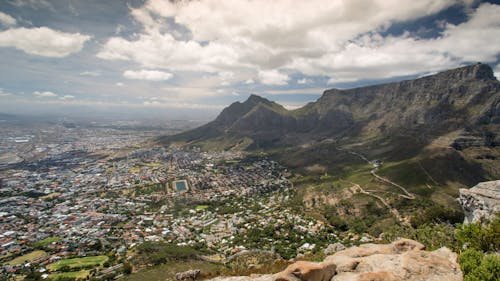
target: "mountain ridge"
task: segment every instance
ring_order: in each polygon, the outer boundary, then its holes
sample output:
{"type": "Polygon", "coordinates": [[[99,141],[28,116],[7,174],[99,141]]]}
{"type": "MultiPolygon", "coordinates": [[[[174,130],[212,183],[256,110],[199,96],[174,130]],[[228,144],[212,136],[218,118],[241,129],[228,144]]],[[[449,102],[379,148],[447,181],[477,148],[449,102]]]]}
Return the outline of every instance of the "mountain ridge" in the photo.
{"type": "Polygon", "coordinates": [[[330,89],[325,91],[319,99],[295,110],[288,110],[279,104],[252,93],[244,103],[236,102],[225,108],[215,120],[195,130],[172,137],[161,138],[160,142],[178,141],[197,142],[225,135],[233,137],[249,138],[260,147],[287,144],[298,144],[303,139],[286,138],[290,134],[314,134],[314,139],[329,137],[380,135],[389,134],[403,128],[408,131],[419,131],[443,133],[469,126],[499,124],[500,109],[499,100],[500,84],[493,74],[491,67],[480,63],[446,71],[416,79],[349,89],[330,89]]]}

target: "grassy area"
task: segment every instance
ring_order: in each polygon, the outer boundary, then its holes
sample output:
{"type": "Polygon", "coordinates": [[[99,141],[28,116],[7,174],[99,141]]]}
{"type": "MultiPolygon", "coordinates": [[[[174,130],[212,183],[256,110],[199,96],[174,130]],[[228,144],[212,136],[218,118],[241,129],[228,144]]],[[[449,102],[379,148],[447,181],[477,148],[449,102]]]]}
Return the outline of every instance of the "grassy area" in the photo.
{"type": "Polygon", "coordinates": [[[217,273],[221,272],[224,268],[220,265],[202,261],[173,261],[164,264],[143,270],[137,272],[127,276],[120,280],[131,281],[140,281],[145,280],[152,281],[156,281],[175,280],[175,273],[182,272],[193,269],[200,269],[201,271],[202,277],[215,277],[217,273]]]}
{"type": "Polygon", "coordinates": [[[143,169],[140,167],[133,167],[129,169],[129,172],[132,173],[138,173],[143,169]]]}
{"type": "Polygon", "coordinates": [[[196,207],[196,211],[200,211],[205,210],[210,207],[207,205],[199,205],[196,207]]]}
{"type": "Polygon", "coordinates": [[[54,273],[49,276],[51,280],[58,281],[56,280],[63,279],[72,278],[78,280],[84,280],[89,276],[90,272],[89,270],[80,270],[82,271],[68,272],[54,273]]]}
{"type": "Polygon", "coordinates": [[[47,254],[46,252],[41,250],[37,250],[16,258],[6,263],[6,264],[11,265],[13,265],[22,264],[26,262],[30,262],[39,258],[46,256],[47,254]]]}
{"type": "Polygon", "coordinates": [[[72,269],[75,268],[82,268],[87,267],[98,266],[103,264],[108,260],[108,256],[88,256],[90,257],[77,258],[62,260],[58,262],[52,264],[46,267],[51,271],[57,271],[61,269],[61,268],[68,267],[72,269]]]}
{"type": "Polygon", "coordinates": [[[55,242],[57,242],[61,240],[61,238],[57,237],[48,237],[44,239],[36,242],[32,245],[35,247],[45,247],[55,242]]]}

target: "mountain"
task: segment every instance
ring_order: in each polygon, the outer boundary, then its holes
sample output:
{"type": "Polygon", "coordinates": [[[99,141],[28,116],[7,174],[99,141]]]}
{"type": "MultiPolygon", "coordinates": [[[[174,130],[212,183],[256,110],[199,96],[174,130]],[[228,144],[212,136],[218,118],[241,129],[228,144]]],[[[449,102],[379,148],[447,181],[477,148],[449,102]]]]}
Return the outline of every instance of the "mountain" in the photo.
{"type": "Polygon", "coordinates": [[[328,90],[316,101],[296,110],[290,111],[278,104],[253,94],[244,103],[236,102],[225,108],[215,120],[197,129],[172,137],[163,137],[162,142],[179,141],[198,143],[215,139],[233,139],[234,143],[228,142],[228,148],[245,138],[252,140],[249,148],[266,148],[283,145],[295,145],[314,140],[329,138],[339,139],[344,137],[357,138],[363,137],[388,136],[396,134],[441,135],[458,130],[465,130],[461,136],[462,140],[457,139],[457,147],[477,144],[477,137],[481,137],[482,142],[489,145],[496,145],[500,143],[496,129],[500,119],[500,83],[494,76],[491,68],[485,64],[476,64],[413,80],[344,90],[336,89],[328,90]]]}
{"type": "Polygon", "coordinates": [[[177,143],[198,146],[207,149],[233,149],[263,152],[284,164],[297,176],[293,184],[297,189],[297,206],[304,206],[306,211],[322,215],[332,224],[378,235],[389,225],[397,222],[416,226],[433,221],[463,221],[463,212],[456,199],[459,195],[459,189],[473,186],[480,182],[500,179],[500,82],[494,77],[492,69],[488,65],[479,63],[412,80],[348,89],[333,89],[325,91],[319,99],[295,110],[287,110],[278,104],[253,94],[243,103],[237,102],[224,109],[215,120],[203,126],[177,135],[158,138],[161,144],[177,143]]]}

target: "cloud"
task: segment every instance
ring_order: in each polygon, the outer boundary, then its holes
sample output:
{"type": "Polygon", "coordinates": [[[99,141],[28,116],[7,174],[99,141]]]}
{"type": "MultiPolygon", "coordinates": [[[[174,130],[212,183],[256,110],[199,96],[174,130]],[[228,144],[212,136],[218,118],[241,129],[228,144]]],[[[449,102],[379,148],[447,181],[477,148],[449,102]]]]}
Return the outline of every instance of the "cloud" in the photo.
{"type": "Polygon", "coordinates": [[[121,82],[117,82],[115,85],[119,87],[123,87],[124,85],[125,84],[121,82]]]}
{"type": "MultiPolygon", "coordinates": [[[[214,0],[186,1],[150,0],[141,7],[131,9],[131,15],[143,28],[142,32],[132,37],[114,36],[104,43],[97,57],[108,60],[126,60],[135,62],[143,67],[176,71],[206,72],[215,73],[228,72],[237,73],[229,80],[223,80],[223,85],[238,81],[244,82],[257,77],[262,84],[273,85],[286,85],[290,74],[297,73],[309,76],[329,76],[331,83],[355,81],[362,79],[380,79],[398,76],[413,75],[455,67],[470,61],[494,62],[499,53],[499,5],[483,3],[476,9],[471,8],[474,1],[464,0],[423,1],[404,0],[400,1],[392,0],[356,1],[348,0],[330,1],[316,0],[293,2],[286,0],[267,1],[263,0],[214,0]],[[468,21],[457,25],[441,22],[436,24],[445,29],[435,38],[425,39],[407,32],[397,36],[387,36],[384,32],[391,26],[433,15],[450,7],[461,6],[468,14],[468,21]],[[165,23],[172,18],[180,28],[175,28],[165,23]],[[182,36],[176,35],[182,31],[182,36]]],[[[300,79],[296,82],[307,84],[308,80],[300,79]]]]}
{"type": "Polygon", "coordinates": [[[37,10],[42,8],[46,8],[55,11],[54,7],[52,5],[49,1],[45,0],[13,0],[9,2],[16,7],[23,7],[27,6],[33,9],[37,10]]]}
{"type": "Polygon", "coordinates": [[[301,78],[303,79],[298,79],[297,82],[299,84],[309,84],[313,82],[311,79],[305,78],[301,78]]]}
{"type": "Polygon", "coordinates": [[[498,79],[496,80],[500,80],[500,64],[497,64],[495,68],[493,69],[495,77],[498,79]]]}
{"type": "Polygon", "coordinates": [[[91,70],[87,71],[80,72],[80,75],[84,76],[88,76],[97,77],[101,75],[101,72],[96,70],[94,71],[89,71],[91,70]]]}
{"type": "Polygon", "coordinates": [[[32,93],[34,94],[32,95],[43,98],[48,98],[57,97],[58,95],[52,92],[48,91],[41,92],[37,91],[36,91],[32,93]]]}
{"type": "Polygon", "coordinates": [[[269,90],[264,92],[271,95],[296,95],[298,94],[303,95],[307,94],[308,95],[320,95],[324,92],[324,88],[305,88],[301,89],[295,89],[275,90],[269,90]]]}
{"type": "Polygon", "coordinates": [[[4,90],[0,88],[0,97],[10,96],[13,94],[6,92],[4,92],[4,90]]]}
{"type": "Polygon", "coordinates": [[[17,24],[17,23],[16,19],[9,15],[0,11],[0,24],[1,24],[5,26],[13,26],[17,24]]]}
{"type": "Polygon", "coordinates": [[[128,79],[144,80],[153,81],[165,81],[171,79],[173,76],[173,74],[166,72],[159,71],[153,70],[140,70],[138,71],[128,70],[123,73],[124,77],[128,79]]]}
{"type": "Polygon", "coordinates": [[[0,47],[13,47],[30,54],[48,57],[64,57],[80,51],[84,47],[85,42],[89,40],[91,36],[78,33],[67,33],[51,29],[47,27],[27,28],[22,27],[10,29],[0,32],[0,47]]]}
{"type": "Polygon", "coordinates": [[[71,100],[75,99],[75,96],[71,95],[65,95],[59,99],[64,100],[71,100]]]}
{"type": "Polygon", "coordinates": [[[288,75],[278,72],[280,71],[274,70],[270,70],[266,71],[259,71],[258,75],[260,83],[267,85],[286,85],[288,80],[290,79],[288,75]]]}

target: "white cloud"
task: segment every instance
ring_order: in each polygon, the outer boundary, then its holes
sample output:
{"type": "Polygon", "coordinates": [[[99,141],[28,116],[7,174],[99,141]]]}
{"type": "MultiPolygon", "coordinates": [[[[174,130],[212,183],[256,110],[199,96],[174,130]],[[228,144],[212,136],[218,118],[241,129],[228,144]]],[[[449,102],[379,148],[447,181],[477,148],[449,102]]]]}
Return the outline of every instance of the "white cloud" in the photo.
{"type": "Polygon", "coordinates": [[[101,72],[96,70],[94,71],[93,71],[87,70],[89,71],[84,71],[80,73],[80,75],[85,76],[91,76],[96,77],[101,75],[101,72]]]}
{"type": "Polygon", "coordinates": [[[124,77],[128,79],[144,80],[155,81],[165,81],[170,79],[174,76],[170,73],[153,70],[140,70],[138,71],[128,70],[123,73],[124,77]]]}
{"type": "Polygon", "coordinates": [[[245,83],[246,84],[253,84],[256,82],[251,78],[250,78],[246,80],[245,83]]]}
{"type": "Polygon", "coordinates": [[[13,26],[17,24],[17,23],[16,19],[9,15],[0,11],[0,24],[1,24],[5,26],[13,26]]]}
{"type": "Polygon", "coordinates": [[[303,79],[298,79],[297,82],[299,84],[309,84],[313,82],[311,79],[305,78],[301,78],[303,79]]]}
{"type": "Polygon", "coordinates": [[[64,100],[73,100],[75,97],[76,96],[70,95],[65,95],[59,99],[64,100]]]}
{"type": "Polygon", "coordinates": [[[294,95],[299,94],[316,95],[320,95],[324,92],[324,88],[305,88],[303,89],[295,89],[275,90],[269,90],[264,92],[271,95],[294,95]]]}
{"type": "Polygon", "coordinates": [[[4,90],[0,88],[0,97],[10,96],[13,94],[6,92],[4,92],[4,90]]]}
{"type": "Polygon", "coordinates": [[[55,11],[54,7],[52,5],[49,1],[45,0],[13,0],[9,2],[16,7],[23,7],[27,6],[32,8],[33,9],[37,10],[43,8],[45,8],[55,11]]]}
{"type": "Polygon", "coordinates": [[[493,69],[495,77],[498,79],[496,80],[500,80],[500,64],[497,64],[495,68],[493,69]]]}
{"type": "Polygon", "coordinates": [[[21,50],[29,54],[50,57],[64,57],[80,51],[83,47],[85,42],[89,40],[92,36],[84,35],[77,33],[66,33],[51,29],[47,27],[27,28],[22,27],[10,29],[0,32],[0,47],[13,47],[21,50]]]}
{"type": "Polygon", "coordinates": [[[48,91],[41,92],[37,91],[36,91],[32,93],[34,94],[32,95],[43,98],[48,98],[57,97],[58,95],[52,92],[48,91]]]}
{"type": "Polygon", "coordinates": [[[279,103],[288,110],[294,110],[302,107],[306,104],[304,103],[288,103],[284,102],[286,103],[279,103]]]}
{"type": "Polygon", "coordinates": [[[389,36],[384,38],[378,34],[368,34],[346,44],[341,51],[325,55],[317,59],[298,59],[290,67],[309,75],[321,75],[328,73],[331,78],[327,83],[331,84],[354,81],[361,79],[374,79],[434,72],[448,68],[455,67],[465,62],[476,61],[488,62],[495,61],[500,52],[496,46],[500,46],[500,18],[492,15],[500,13],[500,5],[483,4],[474,12],[470,16],[470,20],[457,26],[449,25],[440,37],[433,39],[412,38],[408,33],[398,37],[389,36]]]}
{"type": "Polygon", "coordinates": [[[124,85],[125,84],[121,82],[117,82],[115,85],[119,87],[123,87],[124,85]]]}
{"type": "Polygon", "coordinates": [[[259,71],[258,75],[260,83],[267,85],[286,85],[288,80],[290,79],[288,75],[280,72],[276,70],[269,70],[267,71],[259,71]]]}
{"type": "MultiPolygon", "coordinates": [[[[132,17],[143,26],[143,31],[132,39],[118,36],[110,38],[98,53],[98,57],[109,60],[127,60],[135,62],[144,67],[174,71],[186,71],[220,73],[229,72],[236,73],[234,77],[221,81],[224,85],[237,81],[245,82],[256,76],[261,83],[271,85],[285,85],[289,78],[287,74],[299,73],[309,76],[329,76],[331,84],[362,79],[378,79],[406,75],[413,75],[460,65],[468,61],[494,61],[499,52],[499,5],[482,3],[477,10],[469,9],[472,0],[420,0],[384,0],[362,1],[344,0],[332,1],[316,0],[292,2],[288,0],[215,0],[185,1],[149,0],[142,7],[131,10],[132,17]],[[418,38],[415,34],[405,33],[399,36],[382,37],[381,33],[394,24],[417,19],[437,13],[454,5],[463,5],[469,13],[469,21],[455,26],[441,22],[445,29],[439,37],[431,39],[418,38]],[[189,31],[181,38],[176,34],[180,31],[170,28],[165,22],[169,17],[189,31]]],[[[308,81],[301,78],[297,83],[308,81]]]]}

